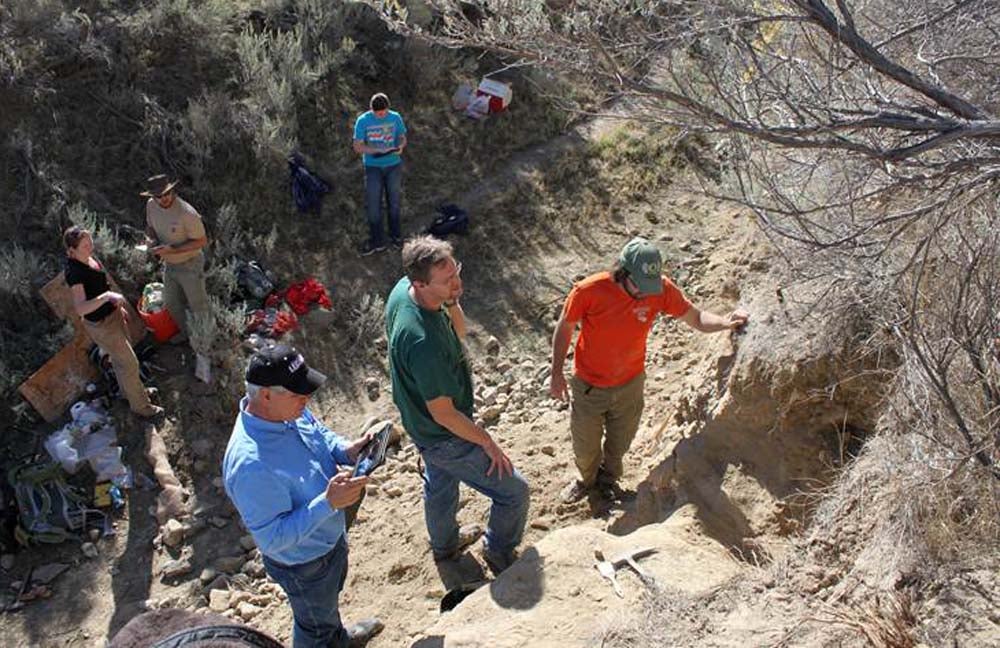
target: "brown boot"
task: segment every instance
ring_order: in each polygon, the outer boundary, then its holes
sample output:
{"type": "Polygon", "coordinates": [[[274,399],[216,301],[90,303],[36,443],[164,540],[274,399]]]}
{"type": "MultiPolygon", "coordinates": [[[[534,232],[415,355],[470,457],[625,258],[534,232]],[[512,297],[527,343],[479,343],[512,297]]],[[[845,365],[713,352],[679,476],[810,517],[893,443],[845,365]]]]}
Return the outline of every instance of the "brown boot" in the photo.
{"type": "Polygon", "coordinates": [[[151,405],[148,410],[133,412],[139,417],[146,420],[160,420],[164,415],[165,411],[161,406],[151,405]]]}

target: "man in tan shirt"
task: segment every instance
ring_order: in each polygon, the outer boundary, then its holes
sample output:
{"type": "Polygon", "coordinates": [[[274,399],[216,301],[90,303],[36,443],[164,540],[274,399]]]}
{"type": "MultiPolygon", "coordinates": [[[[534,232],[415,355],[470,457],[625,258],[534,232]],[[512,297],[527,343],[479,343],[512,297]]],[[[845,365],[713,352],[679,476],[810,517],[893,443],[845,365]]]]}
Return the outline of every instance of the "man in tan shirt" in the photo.
{"type": "Polygon", "coordinates": [[[205,286],[204,257],[202,249],[208,242],[201,216],[191,205],[177,195],[175,189],[178,182],[171,182],[166,175],[157,175],[147,179],[147,190],[139,194],[149,198],[146,204],[146,231],[151,243],[149,250],[163,262],[164,303],[182,332],[171,341],[183,342],[187,337],[187,312],[196,313],[208,312],[209,304],[205,286]]]}

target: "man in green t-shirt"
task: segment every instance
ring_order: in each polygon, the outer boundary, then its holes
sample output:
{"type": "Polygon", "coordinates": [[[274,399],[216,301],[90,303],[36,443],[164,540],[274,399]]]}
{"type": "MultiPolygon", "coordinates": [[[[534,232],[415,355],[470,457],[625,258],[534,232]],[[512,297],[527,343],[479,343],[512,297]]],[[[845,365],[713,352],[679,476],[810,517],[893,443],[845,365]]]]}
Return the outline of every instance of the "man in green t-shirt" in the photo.
{"type": "Polygon", "coordinates": [[[394,287],[387,300],[385,316],[394,402],[400,411],[403,426],[420,451],[424,464],[424,502],[425,518],[435,561],[455,558],[462,549],[456,517],[459,499],[459,482],[463,482],[492,499],[483,557],[496,574],[514,562],[514,550],[522,538],[529,501],[527,483],[495,441],[473,419],[473,392],[471,374],[462,341],[465,334],[464,314],[458,300],[462,294],[461,265],[454,260],[451,244],[426,235],[407,241],[401,254],[406,275],[394,287]]]}

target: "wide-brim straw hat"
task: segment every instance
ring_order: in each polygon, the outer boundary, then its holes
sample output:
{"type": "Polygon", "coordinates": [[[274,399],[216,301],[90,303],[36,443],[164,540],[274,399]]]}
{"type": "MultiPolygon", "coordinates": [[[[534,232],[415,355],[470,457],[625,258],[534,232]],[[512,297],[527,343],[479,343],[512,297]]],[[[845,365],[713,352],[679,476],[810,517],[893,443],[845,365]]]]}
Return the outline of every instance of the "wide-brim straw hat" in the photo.
{"type": "Polygon", "coordinates": [[[145,191],[141,192],[139,196],[157,198],[162,196],[173,190],[179,183],[179,181],[171,181],[167,175],[163,174],[159,174],[148,178],[146,182],[147,187],[145,191]]]}

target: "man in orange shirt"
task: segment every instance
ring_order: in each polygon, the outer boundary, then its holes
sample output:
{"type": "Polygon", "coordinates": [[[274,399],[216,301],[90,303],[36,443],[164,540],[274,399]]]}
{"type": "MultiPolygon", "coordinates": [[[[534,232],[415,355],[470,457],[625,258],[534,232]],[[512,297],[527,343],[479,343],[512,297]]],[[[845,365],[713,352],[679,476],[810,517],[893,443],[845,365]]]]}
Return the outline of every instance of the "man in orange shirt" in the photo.
{"type": "Polygon", "coordinates": [[[621,496],[617,483],[623,472],[623,459],[637,431],[643,408],[644,369],[647,337],[656,317],[662,313],[681,320],[693,329],[707,333],[736,329],[744,325],[749,317],[745,311],[736,310],[726,316],[701,311],[690,303],[673,282],[662,276],[662,258],[658,249],[644,238],[634,238],[625,245],[613,271],[598,273],[580,281],[571,290],[554,333],[550,387],[552,397],[566,402],[571,389],[571,429],[575,459],[580,478],[570,483],[563,492],[563,502],[577,502],[596,488],[607,497],[621,496]],[[574,353],[574,370],[568,384],[562,368],[577,324],[581,326],[574,353]]]}

